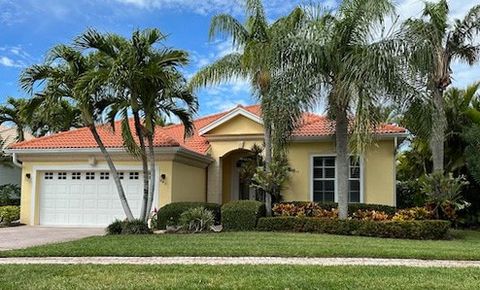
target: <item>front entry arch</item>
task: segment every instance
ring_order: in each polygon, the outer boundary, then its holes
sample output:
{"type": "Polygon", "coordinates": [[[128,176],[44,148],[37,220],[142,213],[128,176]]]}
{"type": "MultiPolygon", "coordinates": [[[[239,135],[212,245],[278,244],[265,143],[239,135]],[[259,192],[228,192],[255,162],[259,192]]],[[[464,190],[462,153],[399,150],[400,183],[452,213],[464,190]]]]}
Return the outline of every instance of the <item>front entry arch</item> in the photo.
{"type": "Polygon", "coordinates": [[[240,169],[245,159],[253,155],[252,151],[244,149],[236,149],[228,153],[221,158],[222,166],[222,199],[223,203],[225,203],[233,200],[252,199],[250,185],[241,178],[241,174],[240,169]]]}

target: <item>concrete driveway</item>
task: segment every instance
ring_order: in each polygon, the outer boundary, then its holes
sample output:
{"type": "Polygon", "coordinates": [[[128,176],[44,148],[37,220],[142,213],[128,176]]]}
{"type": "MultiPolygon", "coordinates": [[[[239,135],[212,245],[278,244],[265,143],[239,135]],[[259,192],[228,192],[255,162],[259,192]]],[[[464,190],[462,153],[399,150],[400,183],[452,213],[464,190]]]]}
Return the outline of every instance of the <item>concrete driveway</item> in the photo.
{"type": "Polygon", "coordinates": [[[103,235],[105,230],[102,228],[70,228],[30,226],[17,226],[19,227],[0,228],[0,251],[4,250],[17,249],[46,244],[75,240],[91,236],[96,236],[103,235]]]}

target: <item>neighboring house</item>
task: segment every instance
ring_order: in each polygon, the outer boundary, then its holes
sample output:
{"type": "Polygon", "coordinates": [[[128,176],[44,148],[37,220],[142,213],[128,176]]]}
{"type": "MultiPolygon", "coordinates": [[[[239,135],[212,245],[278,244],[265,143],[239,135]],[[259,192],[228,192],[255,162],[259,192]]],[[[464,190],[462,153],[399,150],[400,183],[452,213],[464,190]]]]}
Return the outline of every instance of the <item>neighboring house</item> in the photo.
{"type": "MultiPolygon", "coordinates": [[[[22,171],[19,167],[14,165],[10,160],[10,156],[3,156],[3,157],[0,163],[0,185],[13,184],[20,185],[21,179],[21,175],[22,171]]],[[[0,124],[0,138],[3,142],[2,150],[6,148],[10,145],[16,142],[17,134],[17,127],[7,127],[0,124]]],[[[26,139],[28,140],[34,137],[30,134],[26,132],[24,134],[26,139]]]]}
{"type": "MultiPolygon", "coordinates": [[[[114,184],[104,161],[88,129],[82,128],[12,145],[9,150],[19,162],[23,163],[21,214],[21,222],[34,225],[103,226],[118,218],[124,217],[114,184]]],[[[186,201],[205,201],[219,203],[248,198],[240,181],[238,168],[242,158],[250,154],[249,149],[255,144],[263,145],[263,129],[259,106],[239,106],[229,111],[197,119],[195,123],[195,135],[183,141],[183,128],[180,124],[157,129],[155,139],[157,159],[157,167],[155,204],[157,208],[171,202],[186,201]]],[[[284,194],[284,200],[336,201],[336,171],[335,167],[334,124],[325,117],[306,113],[302,125],[295,132],[289,146],[289,160],[294,172],[284,194]]],[[[352,163],[350,181],[351,188],[350,197],[351,202],[359,202],[395,205],[395,153],[397,145],[406,135],[405,129],[392,125],[383,124],[376,129],[377,141],[367,150],[360,163],[352,163]]],[[[135,215],[139,214],[142,192],[142,177],[141,164],[124,151],[119,129],[114,132],[107,127],[99,127],[100,134],[113,157],[120,172],[130,205],[135,215]]]]}

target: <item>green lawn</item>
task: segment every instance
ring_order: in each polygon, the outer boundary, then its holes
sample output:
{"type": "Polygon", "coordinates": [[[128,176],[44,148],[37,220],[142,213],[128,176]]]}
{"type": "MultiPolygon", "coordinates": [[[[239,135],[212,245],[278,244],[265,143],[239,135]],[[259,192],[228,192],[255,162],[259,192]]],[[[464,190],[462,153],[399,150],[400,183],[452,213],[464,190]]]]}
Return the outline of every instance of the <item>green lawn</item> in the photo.
{"type": "Polygon", "coordinates": [[[90,265],[11,265],[0,267],[0,289],[24,288],[47,289],[103,289],[107,288],[124,289],[145,289],[168,288],[188,289],[209,288],[244,289],[356,289],[360,288],[381,289],[480,289],[480,269],[415,268],[401,267],[333,267],[290,266],[149,266],[115,265],[110,266],[90,265]]]}
{"type": "Polygon", "coordinates": [[[480,231],[454,231],[454,240],[442,241],[428,241],[387,239],[300,233],[239,232],[235,233],[184,235],[109,236],[99,237],[92,237],[76,241],[35,247],[19,250],[0,252],[0,257],[13,256],[279,256],[302,257],[378,257],[401,258],[440,259],[453,259],[480,260],[480,231]]]}

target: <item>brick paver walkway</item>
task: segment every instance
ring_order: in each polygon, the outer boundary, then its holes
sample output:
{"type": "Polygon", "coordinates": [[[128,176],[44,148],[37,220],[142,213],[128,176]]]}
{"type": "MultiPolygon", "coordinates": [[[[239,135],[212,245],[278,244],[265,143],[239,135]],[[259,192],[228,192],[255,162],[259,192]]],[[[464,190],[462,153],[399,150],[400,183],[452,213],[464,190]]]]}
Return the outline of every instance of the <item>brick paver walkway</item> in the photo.
{"type": "Polygon", "coordinates": [[[330,266],[344,266],[348,265],[359,266],[397,266],[420,267],[447,267],[451,268],[480,267],[480,261],[461,261],[439,260],[399,259],[356,258],[311,258],[277,257],[20,257],[16,258],[0,258],[0,264],[94,264],[104,265],[117,264],[148,265],[172,265],[176,264],[187,265],[193,265],[197,264],[206,265],[302,265],[330,266]]]}

